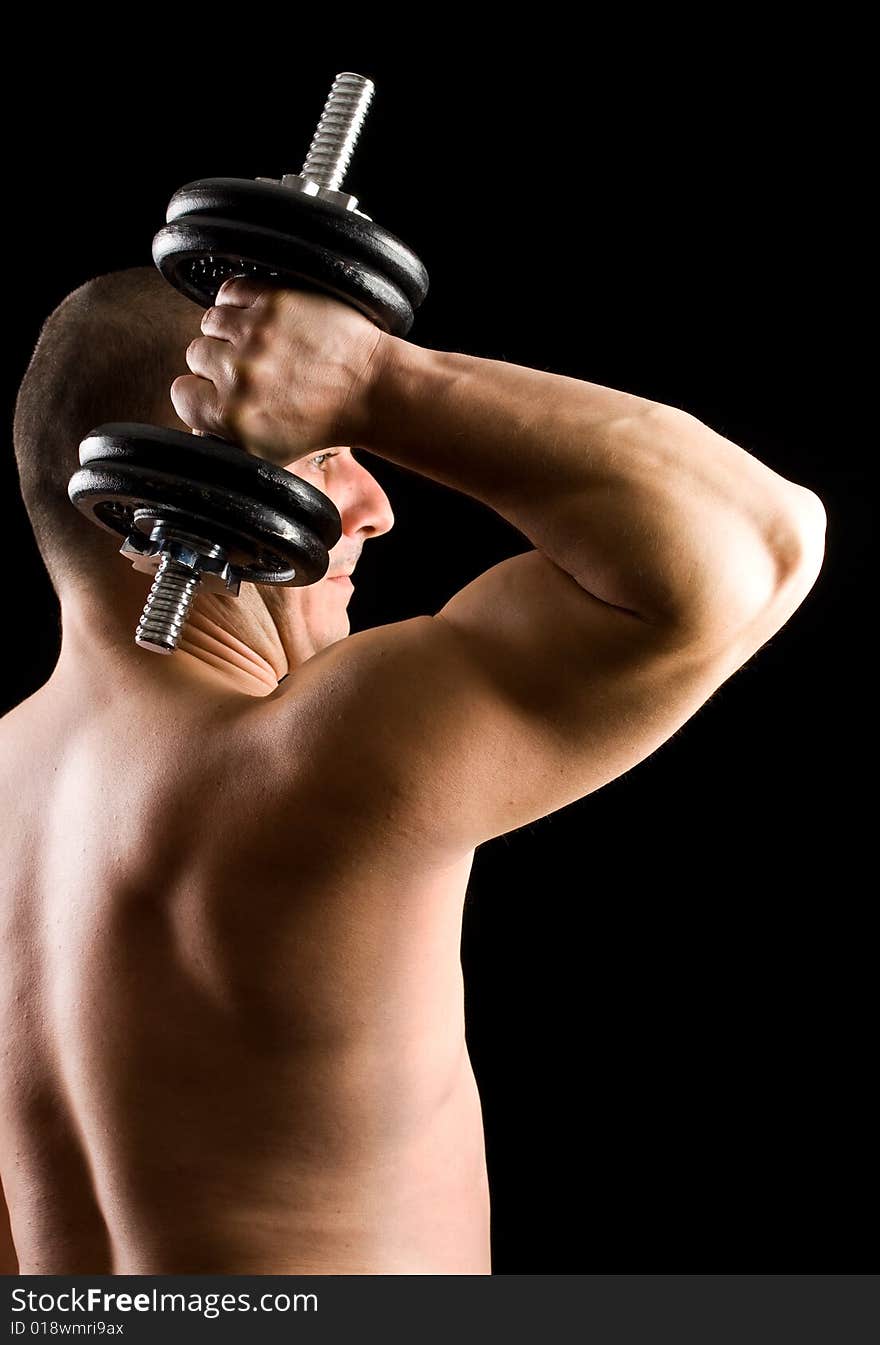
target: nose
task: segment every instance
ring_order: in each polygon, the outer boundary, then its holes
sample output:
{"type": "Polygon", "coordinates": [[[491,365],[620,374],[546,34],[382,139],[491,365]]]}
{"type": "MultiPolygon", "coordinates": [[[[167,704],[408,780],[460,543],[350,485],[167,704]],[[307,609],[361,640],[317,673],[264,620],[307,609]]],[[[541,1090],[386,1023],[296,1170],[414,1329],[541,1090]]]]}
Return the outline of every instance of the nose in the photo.
{"type": "Polygon", "coordinates": [[[362,541],[385,534],[394,526],[394,516],[388,497],[376,479],[362,464],[351,458],[344,483],[340,482],[340,488],[335,502],[340,513],[344,533],[350,536],[359,535],[362,541]]]}

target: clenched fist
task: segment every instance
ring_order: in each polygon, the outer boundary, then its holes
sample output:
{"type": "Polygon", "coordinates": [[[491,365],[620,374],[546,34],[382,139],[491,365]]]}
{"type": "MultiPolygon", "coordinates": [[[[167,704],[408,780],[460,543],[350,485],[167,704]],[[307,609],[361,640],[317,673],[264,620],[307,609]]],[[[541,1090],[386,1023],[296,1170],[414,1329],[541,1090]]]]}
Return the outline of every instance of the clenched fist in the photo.
{"type": "Polygon", "coordinates": [[[250,278],[233,278],[223,284],[217,294],[215,306],[206,310],[201,323],[202,335],[190,343],[185,358],[191,374],[178,377],[171,386],[171,399],[178,417],[192,428],[238,442],[253,454],[283,467],[312,452],[357,440],[372,381],[381,363],[383,341],[393,340],[355,309],[326,295],[304,290],[284,290],[250,278]]]}

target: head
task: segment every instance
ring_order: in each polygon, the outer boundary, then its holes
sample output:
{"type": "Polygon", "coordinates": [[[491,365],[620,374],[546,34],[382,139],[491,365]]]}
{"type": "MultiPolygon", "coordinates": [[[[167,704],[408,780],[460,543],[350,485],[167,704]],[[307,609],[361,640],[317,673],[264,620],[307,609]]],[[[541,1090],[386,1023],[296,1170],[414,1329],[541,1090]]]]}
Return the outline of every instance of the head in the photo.
{"type": "Polygon", "coordinates": [[[268,694],[289,671],[349,633],[347,608],[352,588],[334,577],[355,568],[366,540],[388,531],[395,521],[385,493],[348,447],[334,447],[292,463],[288,469],[328,495],[341,513],[343,535],[331,552],[327,577],[312,586],[288,588],[242,584],[239,597],[200,593],[177,652],[169,658],[139,649],[132,637],[151,582],[118,553],[122,539],[98,527],[73,507],[67,495],[68,480],[78,466],[78,444],[87,432],[103,422],[132,421],[187,430],[176,414],[169,396],[170,383],[186,369],[186,346],[200,334],[201,308],[171,288],[151,266],[115,272],[92,279],[69,295],[47,318],[19,391],[15,409],[14,442],[22,494],[38,546],[61,607],[63,666],[90,659],[112,660],[149,677],[258,695],[268,694]]]}

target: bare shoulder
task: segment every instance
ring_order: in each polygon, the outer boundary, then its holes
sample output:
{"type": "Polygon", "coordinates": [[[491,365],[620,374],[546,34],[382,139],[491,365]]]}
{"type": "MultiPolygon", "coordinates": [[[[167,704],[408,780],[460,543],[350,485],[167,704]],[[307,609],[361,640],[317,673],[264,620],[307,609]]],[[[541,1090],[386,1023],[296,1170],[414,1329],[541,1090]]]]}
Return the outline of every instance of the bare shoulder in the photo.
{"type": "Polygon", "coordinates": [[[29,758],[29,750],[40,733],[41,723],[39,712],[40,691],[38,691],[4,713],[0,718],[0,790],[5,785],[14,790],[16,786],[21,787],[24,760],[29,758]]]}
{"type": "Polygon", "coordinates": [[[626,772],[657,750],[786,622],[813,585],[822,559],[797,567],[765,606],[736,621],[685,638],[593,597],[542,554],[532,550],[493,567],[455,595],[439,613],[359,633],[310,661],[334,707],[339,749],[349,767],[361,763],[364,779],[385,780],[406,803],[413,833],[430,853],[451,862],[490,838],[518,828],[586,796],[626,772]]]}

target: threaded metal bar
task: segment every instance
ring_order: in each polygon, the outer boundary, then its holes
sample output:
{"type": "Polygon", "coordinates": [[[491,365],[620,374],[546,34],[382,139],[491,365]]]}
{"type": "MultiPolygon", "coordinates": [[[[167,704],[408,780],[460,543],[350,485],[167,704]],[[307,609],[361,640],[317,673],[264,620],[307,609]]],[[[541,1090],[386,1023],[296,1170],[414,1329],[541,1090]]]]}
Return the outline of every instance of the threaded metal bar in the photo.
{"type": "Polygon", "coordinates": [[[135,643],[153,652],[171,654],[176,648],[200,585],[201,576],[163,552],[154,581],[135,634],[135,643]]]}
{"type": "Polygon", "coordinates": [[[302,175],[330,190],[339,190],[374,92],[374,83],[365,77],[351,72],[343,72],[336,75],[302,170],[302,175]]]}

